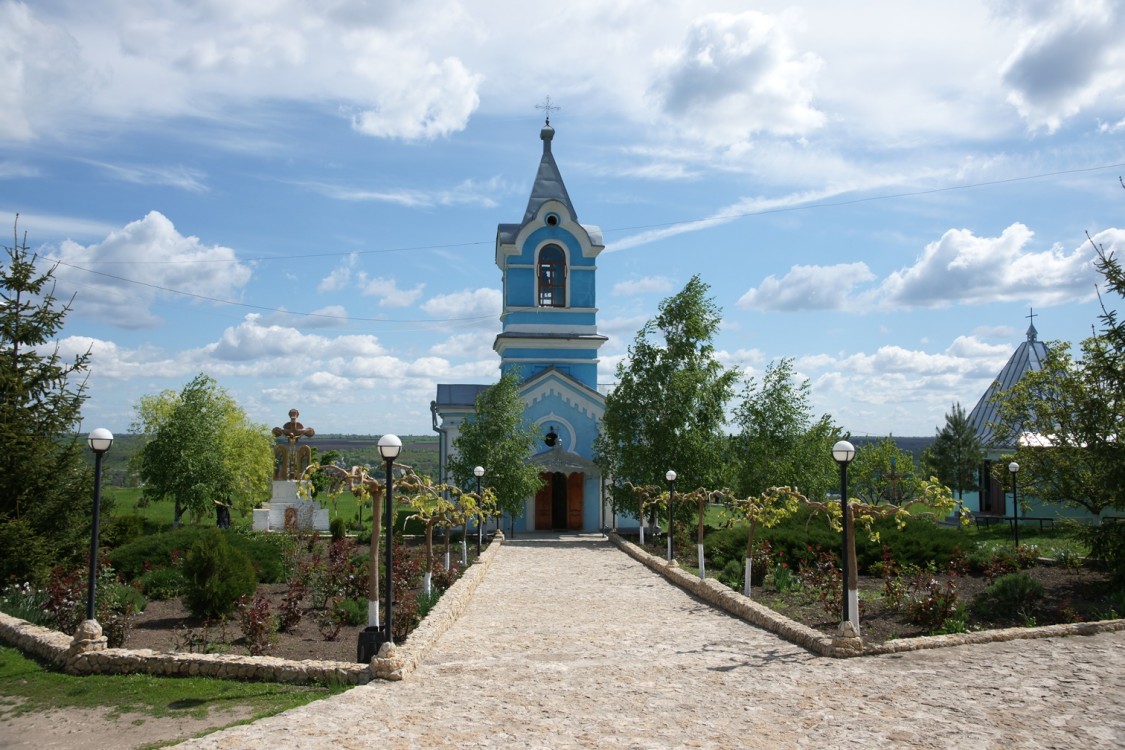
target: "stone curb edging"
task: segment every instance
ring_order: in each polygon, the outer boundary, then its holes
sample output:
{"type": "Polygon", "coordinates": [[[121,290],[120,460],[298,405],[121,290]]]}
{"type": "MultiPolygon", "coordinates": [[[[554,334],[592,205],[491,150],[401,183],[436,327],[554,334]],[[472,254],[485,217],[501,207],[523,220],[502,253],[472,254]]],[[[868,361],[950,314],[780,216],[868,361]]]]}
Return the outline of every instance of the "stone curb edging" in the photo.
{"type": "Polygon", "coordinates": [[[502,532],[497,529],[491,543],[472,566],[445,592],[425,618],[411,633],[403,646],[390,648],[390,653],[384,656],[383,649],[371,662],[372,676],[379,679],[400,680],[414,671],[437,641],[458,619],[491,566],[505,538],[502,532]]]}
{"type": "Polygon", "coordinates": [[[1027,628],[1014,628],[902,639],[878,644],[857,646],[849,639],[836,640],[755,602],[714,579],[702,580],[664,559],[650,554],[613,532],[607,535],[614,545],[679,587],[728,613],[775,634],[818,655],[839,658],[879,655],[929,649],[1015,640],[1084,635],[1125,630],[1125,619],[1055,625],[1027,628]]]}
{"type": "Polygon", "coordinates": [[[70,674],[119,674],[140,673],[158,676],[203,676],[224,679],[267,681],[300,684],[314,682],[360,685],[375,679],[400,680],[414,670],[442,634],[457,620],[490,567],[504,538],[498,531],[489,546],[471,567],[448,589],[401,647],[392,647],[367,664],[314,660],[293,661],[275,657],[228,654],[200,654],[104,648],[105,639],[96,623],[87,620],[74,637],[0,613],[0,641],[41,659],[70,674]]]}

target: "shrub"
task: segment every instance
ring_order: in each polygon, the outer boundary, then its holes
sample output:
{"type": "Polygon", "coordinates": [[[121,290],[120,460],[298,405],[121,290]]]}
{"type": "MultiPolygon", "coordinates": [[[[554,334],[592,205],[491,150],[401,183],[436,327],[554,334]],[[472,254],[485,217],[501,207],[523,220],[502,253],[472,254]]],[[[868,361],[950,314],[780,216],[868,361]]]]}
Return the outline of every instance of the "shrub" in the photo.
{"type": "Polygon", "coordinates": [[[279,631],[284,632],[291,632],[301,621],[303,614],[302,603],[308,591],[308,587],[304,580],[298,578],[294,578],[289,581],[287,590],[280,606],[279,621],[279,631]]]}
{"type": "Polygon", "coordinates": [[[1027,573],[1022,571],[998,577],[974,602],[974,607],[983,617],[1000,620],[1030,620],[1035,605],[1044,597],[1044,587],[1027,573]]]}
{"type": "MultiPolygon", "coordinates": [[[[745,563],[737,560],[727,560],[723,567],[716,576],[718,580],[732,589],[741,590],[743,585],[743,580],[745,563]]],[[[763,580],[765,575],[763,570],[762,574],[763,580]]],[[[757,570],[753,571],[756,575],[757,570]]]]}
{"type": "Polygon", "coordinates": [[[427,595],[424,591],[419,593],[417,599],[417,612],[419,619],[425,618],[430,611],[441,597],[441,591],[435,588],[427,595]]]}
{"type": "Polygon", "coordinates": [[[144,535],[145,527],[145,518],[138,514],[127,514],[114,517],[102,530],[100,534],[100,541],[108,548],[115,548],[133,541],[144,535]]]}
{"type": "Polygon", "coordinates": [[[1089,526],[1084,528],[1081,534],[1082,541],[1090,548],[1089,559],[1093,561],[1100,567],[1108,571],[1116,584],[1125,586],[1125,522],[1115,522],[1089,526]]]}
{"type": "Polygon", "coordinates": [[[341,599],[336,602],[335,607],[339,614],[340,618],[345,625],[355,627],[366,623],[368,611],[368,605],[366,599],[341,599]]]}
{"type": "Polygon", "coordinates": [[[33,624],[42,625],[48,624],[44,609],[47,601],[46,593],[36,589],[28,583],[10,585],[0,592],[0,611],[33,624]]]}
{"type": "Polygon", "coordinates": [[[85,619],[86,609],[86,592],[87,584],[85,571],[67,570],[61,567],[57,567],[52,570],[47,589],[47,599],[44,609],[48,621],[54,629],[71,635],[85,619]]]}
{"type": "Polygon", "coordinates": [[[959,599],[955,581],[949,578],[943,586],[935,577],[924,575],[916,579],[904,601],[904,604],[909,621],[931,632],[948,624],[957,614],[959,599]]]}
{"type": "Polygon", "coordinates": [[[159,601],[172,599],[182,595],[186,587],[186,582],[180,568],[176,566],[166,566],[153,569],[145,573],[136,580],[145,596],[151,600],[159,601]]]}
{"type": "MultiPolygon", "coordinates": [[[[874,540],[861,528],[856,528],[856,553],[859,572],[869,571],[872,565],[882,560],[885,548],[900,564],[913,564],[922,567],[933,561],[939,568],[944,568],[963,553],[967,543],[962,534],[954,528],[939,526],[928,518],[910,519],[901,530],[892,520],[879,520],[872,526],[879,534],[879,540],[874,540]]],[[[838,538],[833,548],[839,547],[838,538]]]]}
{"type": "Polygon", "coordinates": [[[272,648],[275,642],[278,628],[278,620],[270,613],[270,602],[268,597],[257,593],[254,597],[242,596],[237,603],[240,628],[243,634],[245,644],[251,656],[257,656],[267,654],[272,648]]]}
{"type": "Polygon", "coordinates": [[[338,541],[344,539],[346,535],[346,527],[344,519],[341,517],[337,516],[330,521],[330,534],[333,541],[338,541]]]}
{"type": "Polygon", "coordinates": [[[183,571],[186,582],[184,603],[194,616],[214,618],[230,613],[240,597],[253,594],[257,586],[257,581],[251,560],[244,552],[231,546],[225,535],[215,528],[210,528],[193,545],[184,560],[183,571]]]}
{"type": "Polygon", "coordinates": [[[112,565],[127,581],[137,578],[152,568],[173,565],[177,556],[183,554],[202,538],[209,537],[213,532],[219,534],[232,546],[240,550],[250,558],[259,580],[266,583],[275,582],[283,578],[282,549],[280,535],[271,535],[258,532],[240,532],[236,530],[220,530],[215,527],[186,526],[169,531],[143,536],[108,552],[108,557],[112,565]]]}
{"type": "Polygon", "coordinates": [[[764,583],[766,587],[772,588],[779,593],[785,593],[791,591],[797,590],[801,588],[801,579],[789,568],[787,563],[783,562],[776,564],[770,572],[765,576],[764,583]]]}

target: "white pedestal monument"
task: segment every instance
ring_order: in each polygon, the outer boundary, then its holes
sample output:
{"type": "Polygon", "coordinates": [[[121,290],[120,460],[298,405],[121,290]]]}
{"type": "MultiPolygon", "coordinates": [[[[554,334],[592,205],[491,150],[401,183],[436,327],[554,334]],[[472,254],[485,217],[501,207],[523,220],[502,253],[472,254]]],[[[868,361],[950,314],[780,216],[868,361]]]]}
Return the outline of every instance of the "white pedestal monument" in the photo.
{"type": "Polygon", "coordinates": [[[272,486],[272,496],[270,502],[253,511],[253,529],[257,531],[279,531],[291,527],[303,530],[329,531],[329,513],[315,501],[298,498],[298,489],[302,482],[297,479],[311,463],[311,450],[307,445],[298,447],[300,437],[311,437],[315,435],[313,428],[305,428],[297,419],[299,412],[292,408],[289,412],[290,421],[281,428],[274,428],[272,432],[277,437],[286,436],[288,446],[277,445],[275,451],[277,468],[272,486]]]}

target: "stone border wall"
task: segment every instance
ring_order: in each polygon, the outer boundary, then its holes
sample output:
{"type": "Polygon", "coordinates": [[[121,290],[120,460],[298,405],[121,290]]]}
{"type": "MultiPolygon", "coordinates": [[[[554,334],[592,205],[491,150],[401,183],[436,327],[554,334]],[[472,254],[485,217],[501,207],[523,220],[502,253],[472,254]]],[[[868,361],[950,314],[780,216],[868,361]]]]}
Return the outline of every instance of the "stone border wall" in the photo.
{"type": "Polygon", "coordinates": [[[274,657],[227,654],[200,654],[105,648],[105,639],[96,623],[86,622],[74,637],[0,613],[0,642],[13,646],[71,674],[118,674],[141,673],[162,676],[203,676],[216,678],[294,683],[326,682],[349,685],[363,684],[375,679],[400,680],[413,671],[444,632],[457,620],[490,567],[504,539],[503,534],[497,531],[492,542],[471,567],[448,589],[401,647],[387,646],[369,664],[311,660],[293,661],[274,657]]]}
{"type": "Polygon", "coordinates": [[[684,590],[737,617],[776,634],[819,655],[839,658],[875,655],[1002,641],[1092,634],[1125,630],[1125,619],[1024,628],[1015,628],[903,639],[878,644],[857,646],[853,639],[831,637],[781,615],[755,602],[714,579],[700,580],[698,576],[681,569],[677,564],[651,554],[614,533],[609,533],[609,540],[620,549],[684,590]]]}

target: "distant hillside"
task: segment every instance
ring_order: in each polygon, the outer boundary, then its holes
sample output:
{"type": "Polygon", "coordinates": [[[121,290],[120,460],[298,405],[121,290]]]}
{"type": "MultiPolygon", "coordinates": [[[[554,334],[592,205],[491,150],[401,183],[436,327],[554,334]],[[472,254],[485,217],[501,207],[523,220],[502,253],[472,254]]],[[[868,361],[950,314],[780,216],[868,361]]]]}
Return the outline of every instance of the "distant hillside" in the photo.
{"type": "MultiPolygon", "coordinates": [[[[377,448],[379,436],[331,434],[318,434],[310,439],[303,439],[300,443],[309,445],[321,454],[334,450],[343,455],[339,462],[347,466],[358,465],[378,466],[382,464],[377,448]]],[[[112,486],[134,486],[137,481],[131,474],[129,464],[134,455],[141,449],[143,442],[141,436],[129,434],[117,434],[110,452],[105,454],[103,462],[108,484],[112,486]]],[[[436,435],[406,436],[400,436],[403,442],[403,451],[398,462],[411,466],[420,474],[436,476],[438,467],[438,440],[436,435]]],[[[94,460],[92,453],[86,451],[90,465],[94,460]]],[[[278,444],[285,444],[285,439],[278,439],[278,444]]]]}
{"type": "MultiPolygon", "coordinates": [[[[911,437],[891,436],[898,448],[912,453],[916,463],[920,463],[922,456],[922,452],[934,442],[934,436],[920,437],[911,437]]],[[[877,443],[883,440],[885,436],[854,436],[849,439],[857,448],[872,443],[877,443]]]]}

